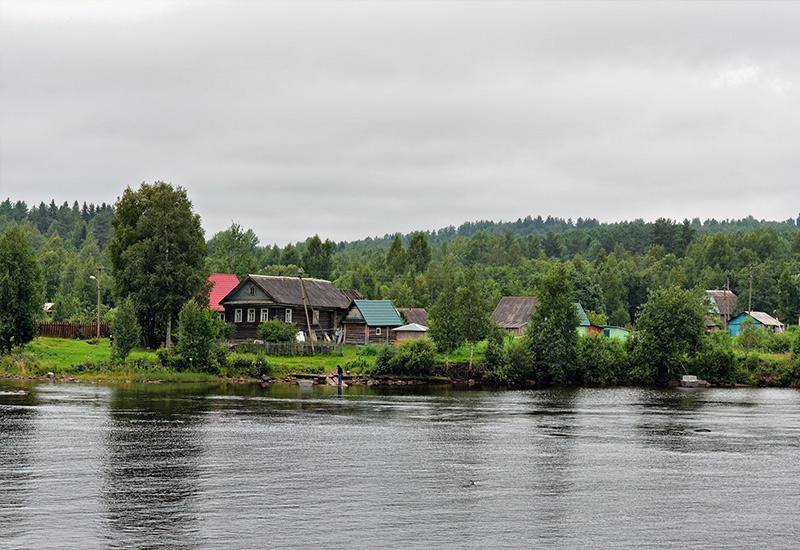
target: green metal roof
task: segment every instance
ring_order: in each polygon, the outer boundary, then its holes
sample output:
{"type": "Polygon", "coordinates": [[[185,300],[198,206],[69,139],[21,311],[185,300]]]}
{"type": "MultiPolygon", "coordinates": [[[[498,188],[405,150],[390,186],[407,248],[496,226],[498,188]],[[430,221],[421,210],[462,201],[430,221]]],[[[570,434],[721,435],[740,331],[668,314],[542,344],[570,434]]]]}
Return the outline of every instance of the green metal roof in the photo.
{"type": "Polygon", "coordinates": [[[393,304],[390,300],[353,300],[356,306],[363,316],[366,323],[371,326],[377,326],[381,327],[390,326],[401,326],[405,324],[393,304]]]}

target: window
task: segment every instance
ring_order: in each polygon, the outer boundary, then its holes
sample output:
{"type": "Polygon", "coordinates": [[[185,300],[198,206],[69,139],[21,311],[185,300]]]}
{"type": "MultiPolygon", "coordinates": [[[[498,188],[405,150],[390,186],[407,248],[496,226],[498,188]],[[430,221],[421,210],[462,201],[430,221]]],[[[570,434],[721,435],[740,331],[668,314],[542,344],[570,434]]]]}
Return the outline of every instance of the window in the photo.
{"type": "Polygon", "coordinates": [[[247,311],[247,322],[250,323],[254,323],[255,321],[255,309],[250,307],[247,311]]]}
{"type": "Polygon", "coordinates": [[[253,285],[250,285],[249,288],[249,294],[252,296],[256,295],[255,294],[255,289],[253,285]]]}
{"type": "Polygon", "coordinates": [[[220,311],[222,312],[219,312],[219,316],[220,320],[224,322],[226,320],[225,316],[225,312],[224,311],[220,311]]]}
{"type": "Polygon", "coordinates": [[[238,308],[236,309],[235,310],[235,323],[241,323],[242,321],[242,309],[238,308]]]}
{"type": "Polygon", "coordinates": [[[292,323],[292,309],[290,308],[286,308],[285,311],[285,322],[288,323],[292,323]]]}
{"type": "Polygon", "coordinates": [[[381,329],[380,327],[376,327],[375,332],[376,330],[376,335],[380,336],[381,334],[381,329]]]}
{"type": "Polygon", "coordinates": [[[320,320],[319,322],[320,317],[319,312],[318,310],[312,310],[312,324],[315,325],[319,325],[320,320]]]}
{"type": "Polygon", "coordinates": [[[260,322],[264,322],[268,321],[268,311],[270,311],[266,308],[262,308],[260,311],[260,322]]]}

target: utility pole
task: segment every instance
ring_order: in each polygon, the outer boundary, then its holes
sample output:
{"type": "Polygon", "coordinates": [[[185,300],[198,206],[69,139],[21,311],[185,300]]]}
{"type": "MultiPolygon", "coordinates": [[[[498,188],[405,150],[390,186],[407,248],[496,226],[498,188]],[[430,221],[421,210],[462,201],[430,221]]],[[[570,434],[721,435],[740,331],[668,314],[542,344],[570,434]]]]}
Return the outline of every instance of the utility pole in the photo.
{"type": "Polygon", "coordinates": [[[101,278],[102,272],[104,268],[101,266],[97,266],[97,276],[92,275],[88,278],[95,280],[97,285],[97,294],[96,317],[96,336],[98,340],[100,337],[100,329],[101,315],[100,311],[101,303],[101,278]]]}
{"type": "Polygon", "coordinates": [[[308,304],[303,278],[302,272],[299,277],[306,321],[309,338],[311,345],[312,354],[316,353],[314,343],[315,335],[313,334],[308,311],[308,304]]]}

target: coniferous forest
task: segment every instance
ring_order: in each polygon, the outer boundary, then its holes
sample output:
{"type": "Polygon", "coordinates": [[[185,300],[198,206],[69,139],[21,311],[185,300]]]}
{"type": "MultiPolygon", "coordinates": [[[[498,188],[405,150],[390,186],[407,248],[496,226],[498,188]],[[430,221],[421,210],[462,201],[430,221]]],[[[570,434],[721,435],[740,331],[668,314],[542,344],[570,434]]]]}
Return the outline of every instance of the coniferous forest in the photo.
{"type": "MultiPolygon", "coordinates": [[[[752,309],[774,314],[786,324],[796,324],[800,313],[800,218],[780,221],[737,219],[626,221],[607,224],[591,218],[571,219],[528,217],[511,222],[478,221],[441,229],[378,237],[349,242],[336,242],[315,234],[300,242],[279,247],[262,235],[236,224],[213,235],[206,235],[205,266],[207,272],[282,274],[299,274],[333,280],[341,288],[355,288],[368,298],[389,298],[399,307],[430,307],[447,284],[459,286],[467,279],[476,281],[487,304],[494,304],[502,295],[535,295],[544,275],[554,264],[563,264],[574,288],[574,300],[581,303],[593,319],[606,324],[626,326],[634,322],[637,311],[652,290],[673,286],[689,289],[729,288],[739,296],[739,309],[746,309],[752,299],[752,309]]],[[[55,320],[92,320],[95,314],[96,284],[89,277],[102,265],[103,307],[114,307],[113,284],[107,246],[111,237],[114,205],[72,202],[32,205],[7,199],[0,204],[0,232],[13,225],[23,228],[40,262],[44,276],[46,301],[54,303],[55,320]]]]}

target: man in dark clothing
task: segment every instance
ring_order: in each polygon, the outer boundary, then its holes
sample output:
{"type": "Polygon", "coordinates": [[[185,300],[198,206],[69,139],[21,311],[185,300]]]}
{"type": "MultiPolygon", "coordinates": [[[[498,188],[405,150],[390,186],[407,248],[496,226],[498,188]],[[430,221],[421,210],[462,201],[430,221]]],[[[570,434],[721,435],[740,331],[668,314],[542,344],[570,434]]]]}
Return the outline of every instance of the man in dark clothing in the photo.
{"type": "Polygon", "coordinates": [[[341,366],[342,365],[337,365],[337,381],[339,386],[341,386],[343,382],[343,370],[341,366]]]}

